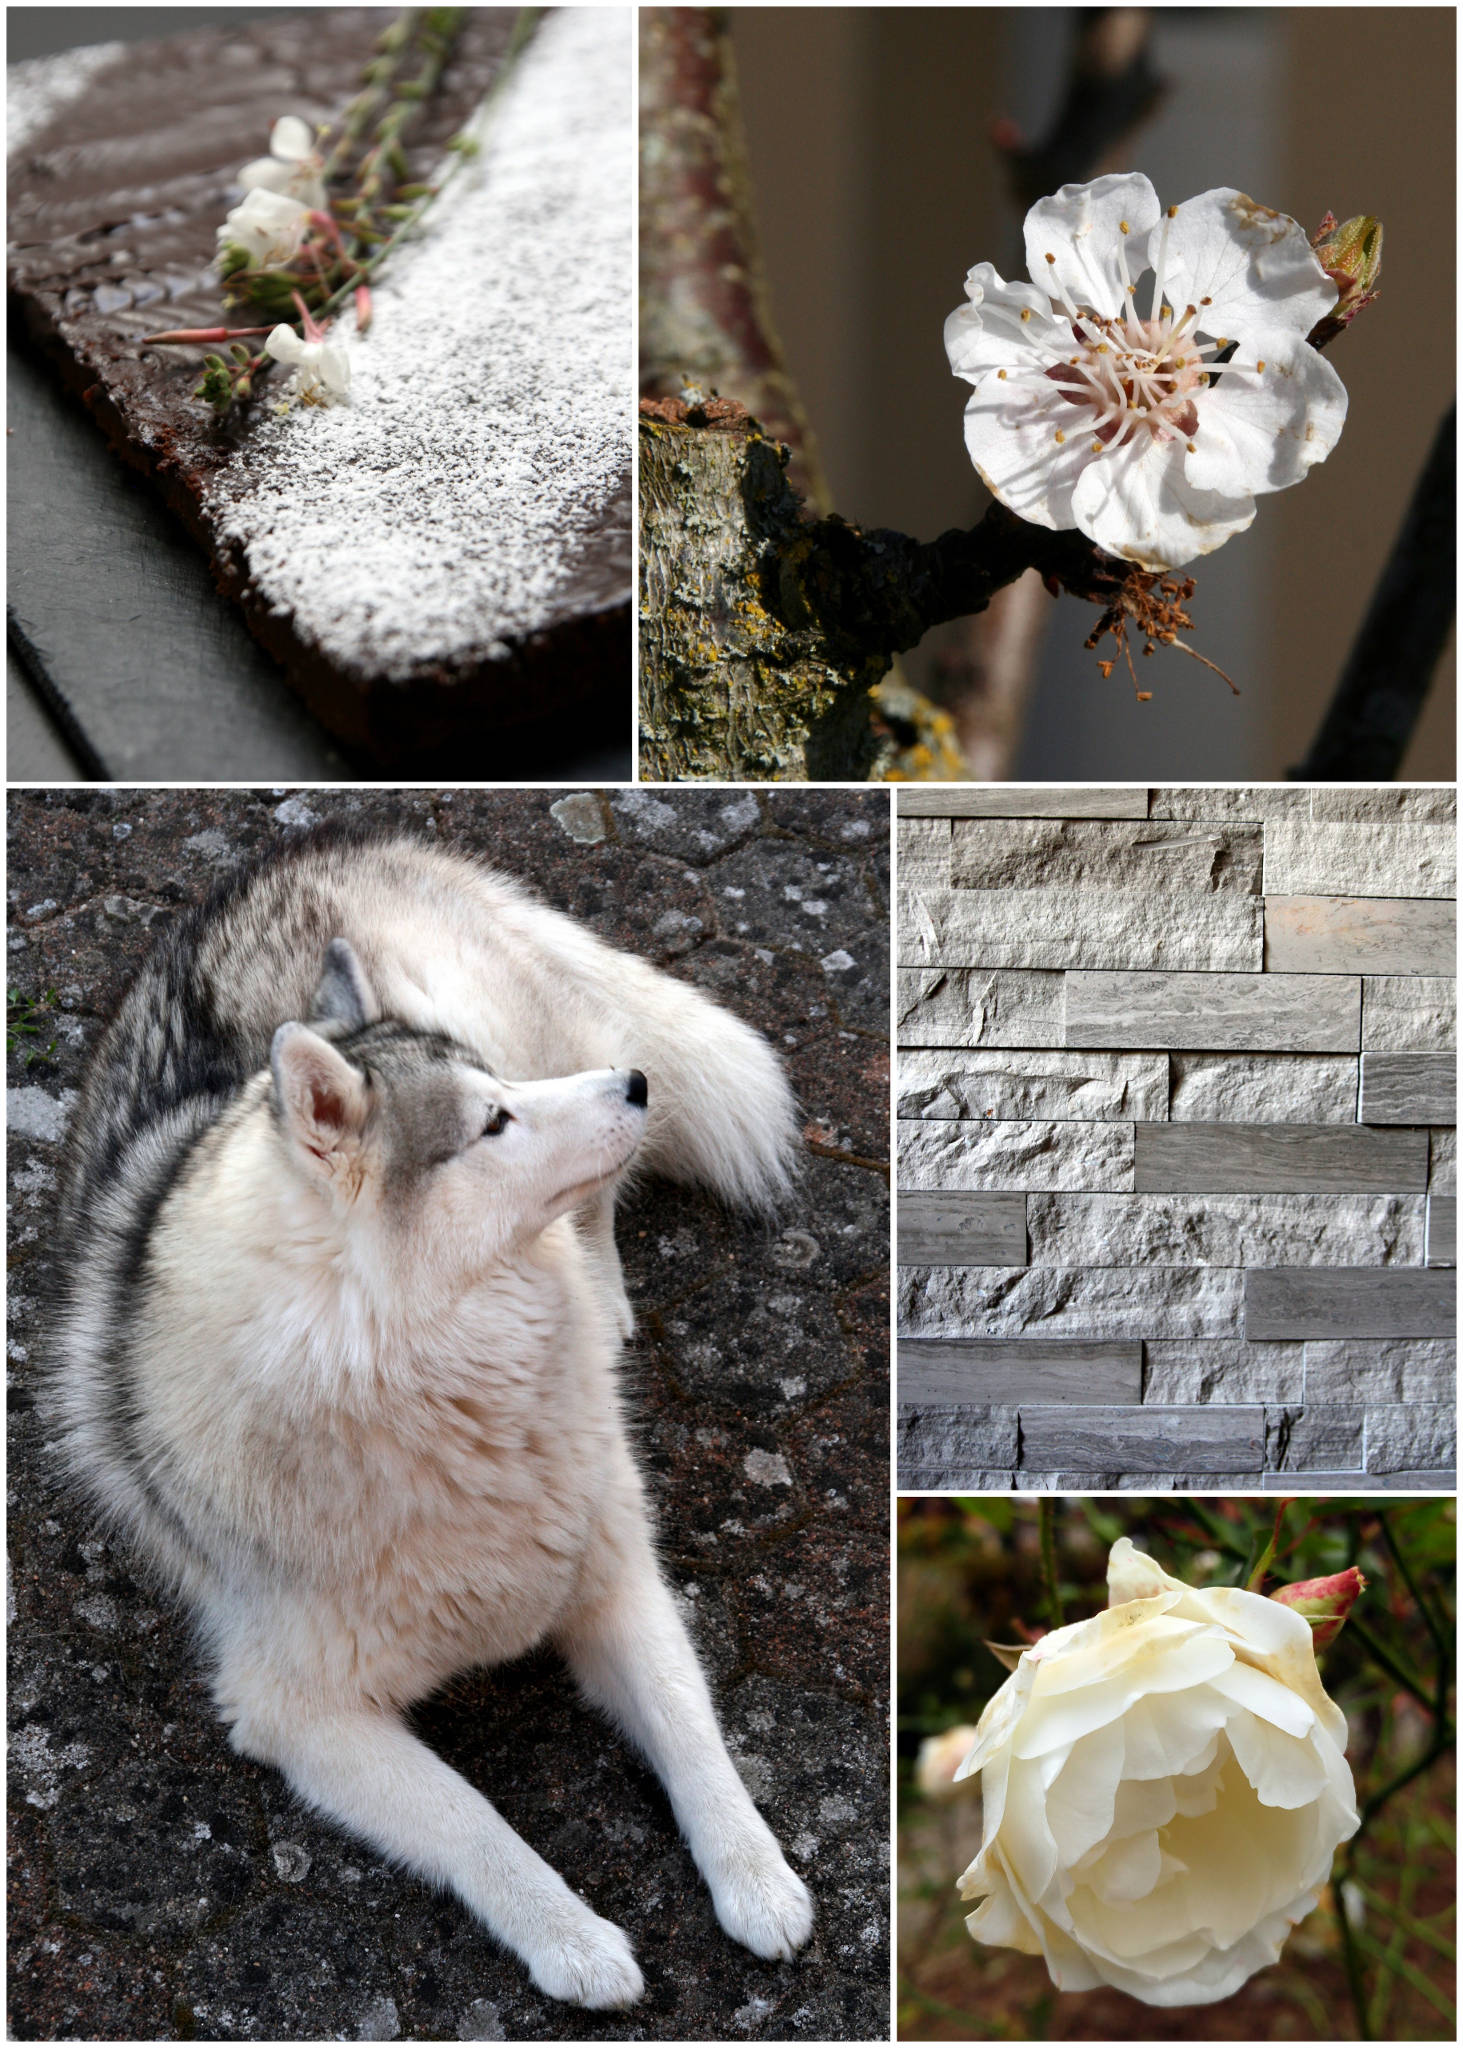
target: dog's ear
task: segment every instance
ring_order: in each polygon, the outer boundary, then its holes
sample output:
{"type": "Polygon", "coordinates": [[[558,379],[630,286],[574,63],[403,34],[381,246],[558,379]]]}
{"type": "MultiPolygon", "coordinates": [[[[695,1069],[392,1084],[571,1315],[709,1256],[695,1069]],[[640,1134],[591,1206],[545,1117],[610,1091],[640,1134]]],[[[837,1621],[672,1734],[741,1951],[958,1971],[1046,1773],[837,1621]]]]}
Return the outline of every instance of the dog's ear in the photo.
{"type": "Polygon", "coordinates": [[[344,938],[335,937],[325,951],[320,980],[313,1000],[311,1015],[313,1021],[340,1024],[348,1031],[355,1031],[378,1019],[380,1010],[355,951],[344,938]]]}
{"type": "Polygon", "coordinates": [[[311,1174],[333,1180],[349,1173],[358,1158],[369,1107],[367,1080],[322,1037],[304,1025],[292,1022],[279,1026],[272,1041],[271,1062],[276,1105],[284,1131],[302,1164],[311,1174]]]}

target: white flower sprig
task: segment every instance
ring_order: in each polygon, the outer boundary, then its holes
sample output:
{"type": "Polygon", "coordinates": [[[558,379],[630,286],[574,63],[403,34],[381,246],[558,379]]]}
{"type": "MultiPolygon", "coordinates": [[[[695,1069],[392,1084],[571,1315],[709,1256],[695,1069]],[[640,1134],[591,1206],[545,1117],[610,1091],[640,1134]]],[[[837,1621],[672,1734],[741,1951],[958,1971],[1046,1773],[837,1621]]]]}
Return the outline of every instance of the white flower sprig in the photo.
{"type": "Polygon", "coordinates": [[[1337,290],[1298,223],[1224,187],[1165,210],[1146,176],[1125,173],[1067,187],[1030,208],[1024,228],[1031,283],[1003,281],[989,262],[974,266],[965,280],[968,301],[946,321],[945,339],[952,370],[974,386],[965,411],[965,439],[973,464],[993,495],[1023,520],[1053,529],[1078,528],[1106,553],[1156,572],[1171,570],[1215,549],[1253,521],[1256,495],[1291,486],[1333,449],[1345,420],[1347,399],[1341,379],[1305,337],[1337,304],[1337,290]]]}

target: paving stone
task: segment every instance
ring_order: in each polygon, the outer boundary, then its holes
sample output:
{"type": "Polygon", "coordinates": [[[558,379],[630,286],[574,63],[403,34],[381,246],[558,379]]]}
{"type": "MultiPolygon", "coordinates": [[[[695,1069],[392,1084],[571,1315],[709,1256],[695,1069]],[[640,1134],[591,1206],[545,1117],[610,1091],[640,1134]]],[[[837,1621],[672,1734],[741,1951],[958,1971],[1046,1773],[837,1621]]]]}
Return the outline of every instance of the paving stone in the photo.
{"type": "Polygon", "coordinates": [[[1217,1470],[1260,1473],[1264,1468],[1264,1410],[1259,1407],[1222,1406],[1163,1408],[1145,1405],[1139,1408],[1074,1409],[1022,1407],[1020,1419],[1022,1468],[1178,1472],[1194,1474],[1217,1470]]]}
{"type": "Polygon", "coordinates": [[[989,971],[977,969],[899,968],[896,997],[900,1044],[912,1047],[1055,1047],[1063,1042],[1063,973],[1055,971],[989,971]]]}
{"type": "Polygon", "coordinates": [[[898,1262],[997,1265],[1021,1264],[1026,1260],[1026,1199],[1020,1194],[963,1193],[948,1191],[929,1193],[901,1191],[898,1210],[898,1262]]]}
{"type": "Polygon", "coordinates": [[[1369,1124],[1392,1125],[1446,1124],[1456,1119],[1457,1056],[1445,1053],[1363,1053],[1360,1120],[1369,1124]]]}
{"type": "Polygon", "coordinates": [[[1329,1056],[1298,1053],[1226,1054],[1181,1051],[1171,1054],[1170,1121],[1194,1122],[1281,1123],[1353,1123],[1357,1120],[1358,1062],[1354,1055],[1329,1056]]]}
{"type": "Polygon", "coordinates": [[[1067,817],[1143,819],[1148,815],[1148,788],[1064,788],[1045,784],[1025,787],[1002,784],[900,786],[895,794],[900,819],[918,817],[963,818],[1006,817],[1067,817]]]}
{"type": "Polygon", "coordinates": [[[1426,1052],[1457,1050],[1456,985],[1452,978],[1368,976],[1363,981],[1361,1046],[1365,1051],[1426,1052]]]}
{"type": "Polygon", "coordinates": [[[1445,1468],[1454,1462],[1456,1443],[1456,1404],[1451,1401],[1433,1403],[1419,1402],[1369,1407],[1366,1411],[1366,1470],[1371,1474],[1445,1468]]]}
{"type": "Polygon", "coordinates": [[[1304,1345],[1306,1399],[1323,1404],[1351,1403],[1358,1404],[1443,1401],[1453,1398],[1456,1381],[1456,1345],[1452,1338],[1377,1340],[1348,1339],[1311,1341],[1304,1345]]]}
{"type": "Polygon", "coordinates": [[[1169,788],[1153,790],[1149,814],[1156,819],[1266,819],[1283,816],[1308,817],[1310,813],[1309,792],[1304,788],[1289,786],[1256,786],[1239,788],[1169,788]]]}
{"type": "Polygon", "coordinates": [[[1070,1046],[1232,1051],[1354,1052],[1359,1042],[1360,983],[1354,976],[1194,973],[1151,974],[1084,971],[1066,975],[1065,1039],[1070,1046]]]}
{"type": "Polygon", "coordinates": [[[956,889],[1148,892],[1155,889],[1169,899],[1176,921],[1199,909],[1190,897],[1251,897],[1259,894],[1263,839],[1259,825],[1222,826],[1197,823],[1128,823],[1067,821],[965,820],[953,824],[948,879],[956,889]]]}
{"type": "Polygon", "coordinates": [[[1316,820],[1455,822],[1457,813],[1456,791],[1453,786],[1434,788],[1389,786],[1370,788],[1343,786],[1313,786],[1310,791],[1310,816],[1316,820]]]}
{"type": "Polygon", "coordinates": [[[911,1337],[1018,1337],[1036,1328],[1045,1338],[1230,1337],[1242,1326],[1244,1272],[1237,1268],[910,1268],[899,1274],[900,1332],[911,1337]]]}
{"type": "Polygon", "coordinates": [[[1455,1328],[1455,1273],[1442,1270],[1310,1268],[1250,1269],[1245,1273],[1244,1329],[1249,1338],[1448,1337],[1455,1328]]]}
{"type": "Polygon", "coordinates": [[[1033,1192],[1027,1199],[1025,1263],[1035,1266],[1108,1266],[1417,1265],[1424,1263],[1425,1198],[1276,1195],[1195,1198],[1177,1194],[1095,1195],[1033,1192]]]}
{"type": "Polygon", "coordinates": [[[1181,1342],[1151,1340],[1144,1342],[1144,1401],[1151,1404],[1176,1406],[1186,1403],[1299,1403],[1303,1397],[1305,1345],[1298,1343],[1249,1343],[1239,1338],[1181,1342]]]}
{"type": "Polygon", "coordinates": [[[1311,822],[1294,818],[1268,820],[1264,829],[1264,889],[1270,895],[1414,898],[1453,898],[1456,894],[1455,830],[1452,824],[1390,823],[1381,831],[1371,822],[1311,822]]]}
{"type": "Polygon", "coordinates": [[[1018,1433],[1017,1407],[970,1403],[933,1403],[910,1406],[901,1398],[898,1415],[898,1448],[900,1468],[945,1469],[960,1467],[1014,1467],[1017,1461],[1018,1433]]]}
{"type": "Polygon", "coordinates": [[[949,1123],[901,1120],[898,1125],[898,1178],[901,1189],[947,1191],[955,1189],[1028,1190],[1060,1187],[1120,1191],[1132,1186],[1133,1126],[1128,1124],[1017,1121],[949,1123]]]}
{"type": "Polygon", "coordinates": [[[1135,1126],[1134,1186],[1139,1192],[1290,1193],[1409,1190],[1426,1187],[1427,1149],[1423,1132],[1412,1130],[1378,1130],[1361,1126],[1173,1123],[1135,1126]]]}
{"type": "Polygon", "coordinates": [[[1456,1265],[1456,1242],[1457,1198],[1433,1194],[1428,1199],[1426,1250],[1426,1263],[1433,1267],[1456,1265]]]}
{"type": "Polygon", "coordinates": [[[954,1340],[902,1339],[898,1346],[898,1394],[901,1402],[923,1406],[959,1403],[1015,1407],[1023,1403],[1092,1405],[1137,1403],[1143,1396],[1143,1347],[1137,1342],[1064,1342],[1039,1336],[1010,1340],[954,1340]]]}
{"type": "Polygon", "coordinates": [[[1181,918],[1159,895],[1134,889],[1005,888],[986,890],[900,882],[901,961],[907,965],[1069,969],[1084,968],[1190,970],[1260,969],[1263,945],[1262,899],[1255,896],[1185,894],[1181,918]]]}
{"type": "Polygon", "coordinates": [[[1266,1407],[1265,1414],[1267,1468],[1273,1471],[1342,1470],[1363,1468],[1363,1432],[1365,1411],[1360,1407],[1326,1407],[1309,1401],[1303,1406],[1266,1407]]]}
{"type": "Polygon", "coordinates": [[[1280,973],[1447,976],[1456,970],[1456,909],[1450,902],[1375,897],[1267,894],[1264,918],[1264,964],[1266,976],[1280,973]]]}
{"type": "Polygon", "coordinates": [[[952,1054],[946,1051],[902,1051],[899,1060],[898,1114],[901,1118],[1104,1121],[1164,1120],[1168,1111],[1168,1061],[1163,1054],[1140,1055],[1022,1052],[1016,1058],[997,1052],[952,1054]]]}

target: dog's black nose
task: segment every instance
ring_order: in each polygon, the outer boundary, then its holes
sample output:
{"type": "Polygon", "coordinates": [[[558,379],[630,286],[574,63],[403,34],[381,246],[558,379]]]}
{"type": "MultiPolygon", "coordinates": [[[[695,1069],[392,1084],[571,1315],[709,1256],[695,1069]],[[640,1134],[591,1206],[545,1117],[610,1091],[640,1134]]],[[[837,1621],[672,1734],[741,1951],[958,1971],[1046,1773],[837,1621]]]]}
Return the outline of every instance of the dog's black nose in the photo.
{"type": "Polygon", "coordinates": [[[628,1077],[627,1090],[627,1099],[633,1106],[646,1107],[648,1100],[648,1086],[645,1074],[638,1070],[631,1070],[628,1077]]]}

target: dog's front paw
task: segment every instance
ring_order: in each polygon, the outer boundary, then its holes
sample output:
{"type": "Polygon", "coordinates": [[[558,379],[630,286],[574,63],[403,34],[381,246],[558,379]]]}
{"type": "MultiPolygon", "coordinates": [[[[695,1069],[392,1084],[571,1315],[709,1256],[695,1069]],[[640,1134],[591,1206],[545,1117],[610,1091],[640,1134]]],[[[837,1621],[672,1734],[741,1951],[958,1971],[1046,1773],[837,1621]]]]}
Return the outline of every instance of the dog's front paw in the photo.
{"type": "Polygon", "coordinates": [[[643,1995],[644,1982],[627,1936],[619,1927],[585,1909],[583,1917],[548,1941],[530,1961],[530,1971],[536,1986],[553,1998],[594,2010],[623,2008],[633,2004],[643,1995]]]}
{"type": "Polygon", "coordinates": [[[728,1860],[711,1885],[718,1919],[727,1933],[758,1956],[771,1960],[789,1960],[809,1939],[815,1910],[806,1886],[790,1868],[770,1835],[766,1843],[728,1860]]]}

